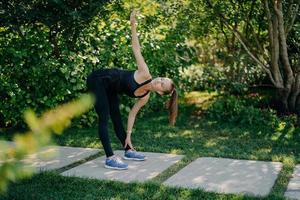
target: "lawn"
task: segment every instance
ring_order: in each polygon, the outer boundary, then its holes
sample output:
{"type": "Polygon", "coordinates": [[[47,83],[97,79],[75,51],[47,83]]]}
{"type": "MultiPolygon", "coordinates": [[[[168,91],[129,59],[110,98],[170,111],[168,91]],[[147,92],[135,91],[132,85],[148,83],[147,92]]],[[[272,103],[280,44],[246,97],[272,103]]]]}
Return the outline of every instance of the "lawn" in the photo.
{"type": "MultiPolygon", "coordinates": [[[[283,196],[294,167],[298,163],[300,163],[300,149],[299,128],[293,129],[286,128],[282,129],[273,129],[269,127],[259,126],[254,127],[252,126],[242,127],[235,124],[221,122],[213,120],[207,118],[204,111],[208,104],[213,101],[212,98],[216,94],[200,93],[194,93],[186,96],[179,106],[179,116],[175,127],[168,126],[167,121],[167,114],[165,110],[136,119],[135,130],[133,133],[133,143],[138,151],[142,151],[172,153],[185,155],[184,159],[171,167],[152,180],[145,183],[124,183],[112,181],[104,181],[60,176],[58,171],[49,172],[38,174],[31,178],[10,185],[7,195],[0,196],[0,199],[273,199],[284,199],[283,196]],[[202,156],[271,161],[283,162],[283,168],[272,190],[268,196],[264,198],[250,197],[239,195],[218,194],[201,190],[195,190],[171,188],[162,185],[161,183],[197,158],[202,156]]],[[[97,134],[97,126],[90,128],[71,128],[65,131],[63,135],[54,137],[54,141],[59,145],[78,147],[82,147],[101,148],[97,134]]],[[[120,144],[113,132],[110,123],[110,132],[113,149],[121,149],[120,144]]],[[[5,139],[11,139],[10,135],[6,135],[2,134],[5,139]]],[[[104,155],[103,151],[100,155],[104,155]]]]}

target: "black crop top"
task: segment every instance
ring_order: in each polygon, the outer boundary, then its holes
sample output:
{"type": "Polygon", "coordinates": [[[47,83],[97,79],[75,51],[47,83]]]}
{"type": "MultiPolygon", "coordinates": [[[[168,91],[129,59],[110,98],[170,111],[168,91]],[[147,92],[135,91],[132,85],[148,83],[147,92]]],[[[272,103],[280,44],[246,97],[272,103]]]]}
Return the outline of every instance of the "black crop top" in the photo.
{"type": "Polygon", "coordinates": [[[137,98],[141,98],[145,96],[149,93],[149,91],[144,94],[139,96],[135,96],[134,93],[137,89],[146,84],[147,84],[153,80],[151,79],[147,80],[140,84],[136,82],[136,81],[134,78],[134,74],[135,70],[128,71],[124,70],[119,70],[120,76],[120,81],[119,88],[120,92],[122,92],[126,94],[131,97],[137,98]]]}
{"type": "Polygon", "coordinates": [[[104,82],[105,86],[109,88],[111,90],[115,91],[119,93],[123,93],[131,97],[137,98],[141,98],[145,96],[149,93],[149,91],[144,94],[139,96],[135,96],[134,93],[137,89],[146,84],[150,82],[151,82],[152,79],[147,80],[144,82],[140,84],[136,82],[134,78],[134,74],[135,70],[125,70],[114,68],[112,69],[100,69],[96,70],[91,74],[90,74],[88,78],[92,79],[93,78],[100,78],[105,81],[104,82]]]}

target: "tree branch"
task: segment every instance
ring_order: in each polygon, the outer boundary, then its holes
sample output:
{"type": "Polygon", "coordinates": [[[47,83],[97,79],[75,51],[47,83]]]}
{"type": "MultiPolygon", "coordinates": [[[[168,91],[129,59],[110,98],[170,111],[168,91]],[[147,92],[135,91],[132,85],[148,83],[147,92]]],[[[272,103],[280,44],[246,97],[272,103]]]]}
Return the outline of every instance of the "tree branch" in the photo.
{"type": "MultiPolygon", "coordinates": [[[[241,34],[240,35],[239,31],[235,30],[234,29],[231,25],[227,23],[227,20],[225,16],[220,13],[215,13],[220,16],[220,17],[223,21],[226,26],[230,29],[239,41],[248,54],[254,61],[258,63],[258,65],[262,67],[262,68],[268,75],[271,81],[275,86],[279,86],[277,82],[274,79],[271,72],[269,67],[260,61],[249,49],[243,40],[241,34]]],[[[211,8],[215,11],[214,7],[209,0],[206,0],[206,1],[210,8],[211,8]]]]}
{"type": "Polygon", "coordinates": [[[279,48],[278,29],[278,21],[277,17],[272,18],[271,12],[269,6],[269,1],[267,0],[264,1],[264,6],[265,8],[268,21],[268,32],[269,40],[270,44],[269,51],[271,58],[270,57],[271,67],[271,73],[272,73],[276,83],[277,83],[277,88],[282,88],[284,87],[284,83],[281,72],[280,71],[278,62],[279,60],[279,48]]]}
{"type": "Polygon", "coordinates": [[[246,51],[254,61],[256,61],[266,72],[268,74],[271,81],[275,86],[278,86],[278,84],[274,79],[270,70],[269,67],[264,64],[257,58],[256,57],[254,54],[252,54],[248,48],[240,37],[238,33],[234,31],[233,32],[234,34],[242,45],[246,51]]]}
{"type": "MultiPolygon", "coordinates": [[[[292,28],[295,22],[295,20],[298,14],[299,6],[299,0],[297,5],[296,3],[296,6],[292,15],[291,18],[290,24],[286,23],[285,30],[285,36],[287,37],[288,34],[292,28]]],[[[291,4],[289,10],[290,10],[293,4],[291,4]]]]}
{"type": "Polygon", "coordinates": [[[265,5],[265,8],[267,15],[268,22],[269,26],[268,25],[269,33],[270,45],[273,46],[274,44],[273,36],[273,32],[272,19],[271,14],[268,3],[268,0],[266,0],[264,1],[265,5]]]}

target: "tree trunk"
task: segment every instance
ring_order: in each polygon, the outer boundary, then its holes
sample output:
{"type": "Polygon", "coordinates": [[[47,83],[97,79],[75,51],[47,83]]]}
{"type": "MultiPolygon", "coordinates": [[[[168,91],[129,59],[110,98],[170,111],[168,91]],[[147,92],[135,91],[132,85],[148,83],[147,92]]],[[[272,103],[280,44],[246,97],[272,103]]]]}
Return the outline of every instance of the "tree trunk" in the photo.
{"type": "MultiPolygon", "coordinates": [[[[296,113],[299,117],[300,115],[300,95],[298,95],[296,102],[296,109],[295,107],[296,113]]],[[[300,116],[299,119],[300,121],[300,116]]]]}
{"type": "Polygon", "coordinates": [[[278,103],[278,105],[276,105],[277,109],[282,113],[288,113],[289,111],[288,101],[290,92],[291,91],[286,88],[277,88],[277,93],[276,100],[278,103]]]}
{"type": "Polygon", "coordinates": [[[299,116],[299,111],[300,109],[298,103],[300,100],[300,74],[299,72],[296,76],[294,85],[293,85],[291,93],[289,100],[289,108],[290,108],[292,112],[297,113],[299,116]]]}
{"type": "MultiPolygon", "coordinates": [[[[286,38],[287,34],[285,30],[285,28],[282,9],[282,4],[281,0],[276,0],[274,4],[274,8],[278,21],[279,27],[278,25],[279,35],[280,45],[281,49],[280,54],[283,65],[283,69],[285,78],[285,85],[284,85],[287,91],[291,91],[288,95],[288,111],[295,113],[296,113],[296,102],[300,92],[300,76],[293,72],[291,65],[289,61],[286,38]]],[[[285,99],[282,100],[285,101],[285,99]]]]}
{"type": "MultiPolygon", "coordinates": [[[[208,7],[213,9],[224,25],[231,30],[236,39],[240,42],[242,46],[250,57],[265,71],[275,88],[277,88],[277,93],[276,98],[279,110],[284,113],[297,113],[299,116],[300,110],[300,73],[299,68],[296,68],[296,62],[290,62],[287,41],[289,31],[292,29],[297,16],[300,5],[299,1],[285,2],[283,3],[291,3],[290,8],[294,8],[292,10],[288,9],[286,13],[283,12],[283,5],[282,0],[263,0],[264,9],[268,22],[268,27],[269,45],[267,50],[261,51],[265,45],[256,44],[257,47],[246,39],[248,37],[243,37],[248,33],[240,33],[236,27],[229,22],[230,21],[226,15],[218,10],[210,0],[206,0],[208,7]],[[259,54],[264,55],[264,52],[267,52],[267,58],[260,56],[255,53],[255,49],[260,50],[259,54]]],[[[251,21],[246,20],[246,25],[251,21]]]]}

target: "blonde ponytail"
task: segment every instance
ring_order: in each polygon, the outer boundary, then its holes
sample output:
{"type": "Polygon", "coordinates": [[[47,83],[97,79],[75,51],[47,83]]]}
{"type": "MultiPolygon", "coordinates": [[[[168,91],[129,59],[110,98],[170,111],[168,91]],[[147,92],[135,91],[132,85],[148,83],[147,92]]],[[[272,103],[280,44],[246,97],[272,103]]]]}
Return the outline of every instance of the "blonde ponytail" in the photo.
{"type": "Polygon", "coordinates": [[[169,115],[169,121],[170,125],[174,125],[175,124],[178,110],[177,100],[178,96],[177,92],[175,88],[174,86],[174,88],[168,105],[169,115]]]}

